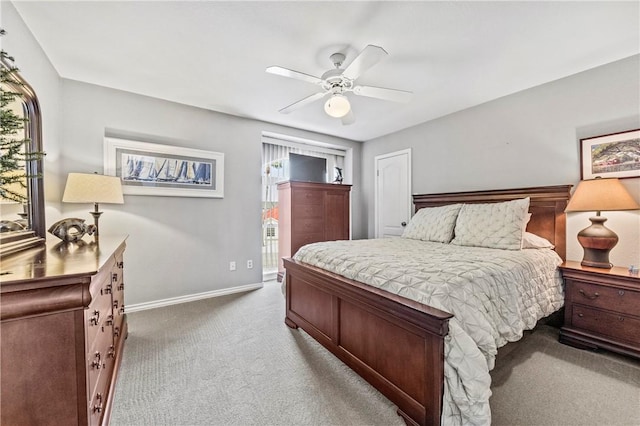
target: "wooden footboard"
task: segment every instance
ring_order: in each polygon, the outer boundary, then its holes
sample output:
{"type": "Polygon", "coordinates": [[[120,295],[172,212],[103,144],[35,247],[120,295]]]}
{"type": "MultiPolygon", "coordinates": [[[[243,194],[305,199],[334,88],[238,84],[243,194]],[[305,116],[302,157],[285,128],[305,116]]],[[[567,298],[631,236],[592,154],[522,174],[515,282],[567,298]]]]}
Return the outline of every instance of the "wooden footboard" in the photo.
{"type": "MultiPolygon", "coordinates": [[[[444,338],[448,332],[448,322],[452,315],[434,308],[290,259],[284,259],[286,274],[286,324],[293,328],[301,327],[308,333],[398,406],[398,412],[408,424],[429,425],[440,425],[444,382],[444,338]]],[[[475,203],[498,202],[529,197],[531,217],[526,230],[548,239],[553,244],[560,257],[565,258],[565,209],[569,198],[571,185],[558,185],[516,189],[506,189],[437,194],[419,194],[413,196],[416,209],[459,203],[475,203]]]]}
{"type": "Polygon", "coordinates": [[[398,406],[398,412],[408,424],[425,425],[440,425],[444,377],[444,338],[448,332],[448,321],[452,315],[434,308],[290,259],[284,259],[286,274],[286,324],[293,328],[300,327],[398,406]]]}

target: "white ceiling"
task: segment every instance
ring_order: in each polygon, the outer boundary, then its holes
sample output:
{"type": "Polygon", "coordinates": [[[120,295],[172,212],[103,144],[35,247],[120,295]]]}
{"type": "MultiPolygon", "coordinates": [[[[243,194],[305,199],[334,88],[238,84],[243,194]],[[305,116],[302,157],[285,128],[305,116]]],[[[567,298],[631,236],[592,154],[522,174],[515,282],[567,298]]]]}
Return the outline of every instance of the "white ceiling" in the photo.
{"type": "Polygon", "coordinates": [[[119,2],[97,1],[18,1],[13,3],[62,78],[63,77],[222,112],[360,141],[364,141],[541,84],[640,53],[640,1],[615,2],[570,1],[550,2],[400,2],[346,1],[338,2],[230,1],[133,1],[119,2]],[[349,94],[357,121],[347,127],[324,113],[321,100],[285,116],[277,110],[318,91],[313,84],[265,73],[267,66],[277,65],[317,76],[333,67],[328,57],[336,51],[347,54],[347,64],[368,44],[381,45],[390,55],[359,78],[357,83],[415,92],[411,103],[400,104],[349,94]]]}

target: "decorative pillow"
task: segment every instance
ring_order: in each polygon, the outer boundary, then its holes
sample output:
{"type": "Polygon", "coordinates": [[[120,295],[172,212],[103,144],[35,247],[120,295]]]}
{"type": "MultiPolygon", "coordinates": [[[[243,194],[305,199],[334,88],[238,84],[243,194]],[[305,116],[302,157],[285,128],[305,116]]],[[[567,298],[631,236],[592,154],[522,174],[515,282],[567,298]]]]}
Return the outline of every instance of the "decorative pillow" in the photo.
{"type": "Polygon", "coordinates": [[[454,204],[440,207],[426,208],[422,208],[413,216],[402,235],[403,238],[415,239],[434,242],[449,243],[453,237],[454,228],[458,214],[463,204],[454,204]]]}
{"type": "Polygon", "coordinates": [[[523,241],[524,239],[524,234],[526,231],[528,224],[529,223],[532,216],[532,214],[531,213],[527,213],[524,220],[522,228],[523,236],[523,241]]]}
{"type": "Polygon", "coordinates": [[[523,249],[533,249],[548,248],[553,249],[554,245],[546,239],[535,234],[529,232],[525,232],[523,237],[522,246],[523,249]]]}
{"type": "Polygon", "coordinates": [[[461,209],[455,225],[455,237],[451,244],[513,250],[520,250],[522,246],[522,240],[529,206],[530,198],[526,198],[505,202],[481,204],[464,204],[461,209]]]}

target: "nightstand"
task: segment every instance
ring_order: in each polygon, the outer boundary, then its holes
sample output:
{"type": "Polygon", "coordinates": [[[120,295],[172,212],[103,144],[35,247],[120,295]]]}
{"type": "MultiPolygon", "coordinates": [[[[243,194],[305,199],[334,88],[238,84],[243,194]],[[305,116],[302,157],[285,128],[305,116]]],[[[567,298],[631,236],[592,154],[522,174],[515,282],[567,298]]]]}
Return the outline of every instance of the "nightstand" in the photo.
{"type": "Polygon", "coordinates": [[[584,349],[595,349],[600,348],[640,358],[640,276],[630,274],[626,268],[618,267],[607,269],[584,267],[578,262],[568,261],[560,266],[565,282],[565,310],[564,323],[560,332],[560,342],[584,349]]]}

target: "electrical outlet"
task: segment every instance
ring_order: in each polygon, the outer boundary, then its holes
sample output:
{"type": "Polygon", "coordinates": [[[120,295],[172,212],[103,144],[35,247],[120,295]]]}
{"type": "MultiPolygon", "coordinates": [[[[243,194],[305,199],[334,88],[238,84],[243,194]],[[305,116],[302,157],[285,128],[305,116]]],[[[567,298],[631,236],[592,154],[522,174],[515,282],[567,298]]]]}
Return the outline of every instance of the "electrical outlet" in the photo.
{"type": "Polygon", "coordinates": [[[253,267],[253,261],[251,260],[247,260],[247,269],[252,269],[253,267]]]}
{"type": "Polygon", "coordinates": [[[231,261],[229,264],[229,270],[231,271],[235,271],[236,269],[236,263],[235,261],[231,261]]]}

